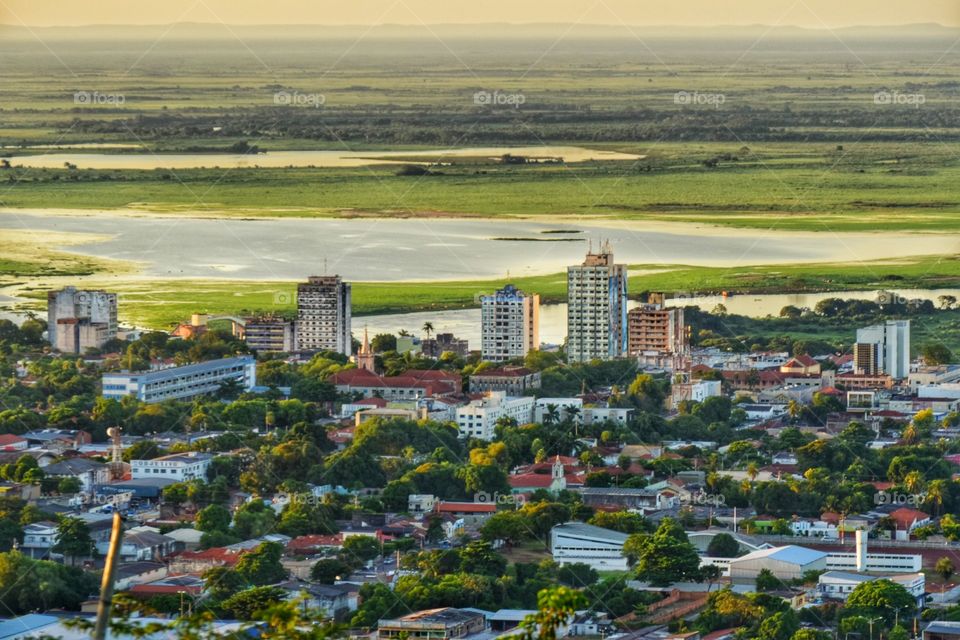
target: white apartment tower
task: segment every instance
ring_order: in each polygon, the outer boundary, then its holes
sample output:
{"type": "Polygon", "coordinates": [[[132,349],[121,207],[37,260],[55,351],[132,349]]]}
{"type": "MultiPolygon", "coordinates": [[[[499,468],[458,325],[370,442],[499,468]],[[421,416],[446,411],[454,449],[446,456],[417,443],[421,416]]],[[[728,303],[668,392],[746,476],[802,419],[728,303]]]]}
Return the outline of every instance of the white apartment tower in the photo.
{"type": "Polygon", "coordinates": [[[342,281],[339,276],[310,276],[307,283],[298,284],[297,299],[298,312],[296,330],[297,351],[333,351],[352,356],[351,321],[351,285],[342,281]]]}
{"type": "Polygon", "coordinates": [[[510,284],[492,294],[481,298],[482,358],[487,361],[500,362],[525,356],[528,352],[539,348],[539,314],[540,298],[538,294],[526,294],[510,284]]]}
{"type": "Polygon", "coordinates": [[[858,374],[874,375],[880,373],[885,373],[896,379],[905,379],[910,373],[910,320],[889,320],[882,324],[874,325],[858,329],[856,343],[854,347],[855,369],[858,374]]]}
{"type": "Polygon", "coordinates": [[[53,348],[63,353],[81,354],[88,348],[98,348],[117,336],[117,294],[99,290],[80,290],[72,286],[56,291],[48,292],[48,339],[53,348]]]}
{"type": "Polygon", "coordinates": [[[569,362],[587,362],[594,359],[607,360],[627,355],[628,344],[627,317],[627,265],[615,264],[610,242],[605,242],[596,254],[590,249],[582,265],[568,267],[568,321],[567,356],[569,362]]]}

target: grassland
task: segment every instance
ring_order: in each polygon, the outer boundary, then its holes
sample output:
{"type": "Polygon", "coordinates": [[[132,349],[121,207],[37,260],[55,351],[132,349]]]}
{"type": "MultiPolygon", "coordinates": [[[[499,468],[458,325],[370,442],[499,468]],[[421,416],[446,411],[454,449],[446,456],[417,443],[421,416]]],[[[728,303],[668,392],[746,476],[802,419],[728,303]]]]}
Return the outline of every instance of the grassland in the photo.
{"type": "Polygon", "coordinates": [[[816,231],[957,231],[959,207],[951,186],[960,183],[958,147],[897,143],[855,143],[838,150],[836,145],[817,143],[773,143],[748,146],[719,143],[666,143],[653,147],[623,143],[606,147],[648,156],[637,162],[610,161],[557,165],[507,166],[490,162],[439,167],[431,176],[399,176],[395,166],[348,168],[265,168],[109,171],[105,170],[9,169],[7,185],[0,187],[0,206],[11,208],[116,209],[163,215],[195,215],[237,217],[420,216],[547,217],[560,216],[702,223],[732,227],[816,231]],[[704,161],[728,153],[730,158],[707,168],[704,161]]]}
{"type": "Polygon", "coordinates": [[[0,282],[11,277],[23,278],[27,277],[36,278],[59,276],[85,276],[102,273],[108,270],[118,276],[130,273],[136,268],[133,264],[118,261],[101,259],[60,251],[61,247],[103,240],[103,237],[95,234],[65,234],[4,229],[0,237],[0,282]]]}
{"type": "MultiPolygon", "coordinates": [[[[689,266],[633,265],[629,286],[632,295],[639,297],[646,291],[665,291],[671,294],[704,295],[727,291],[731,293],[780,293],[883,289],[960,287],[960,259],[952,257],[921,256],[889,263],[863,264],[814,264],[794,266],[764,266],[733,268],[717,268],[689,266]]],[[[296,283],[227,280],[158,279],[112,275],[69,280],[109,288],[121,295],[121,319],[128,324],[152,328],[167,328],[198,311],[218,315],[232,315],[263,311],[293,314],[296,283]]],[[[474,308],[478,305],[478,296],[506,284],[505,279],[449,282],[353,282],[353,310],[355,315],[365,315],[474,308]]],[[[563,302],[566,298],[566,274],[513,278],[509,281],[526,290],[539,292],[544,303],[563,302]]],[[[31,279],[29,284],[10,284],[6,292],[32,301],[25,307],[40,310],[48,289],[64,285],[64,278],[46,279],[31,279]]]]}

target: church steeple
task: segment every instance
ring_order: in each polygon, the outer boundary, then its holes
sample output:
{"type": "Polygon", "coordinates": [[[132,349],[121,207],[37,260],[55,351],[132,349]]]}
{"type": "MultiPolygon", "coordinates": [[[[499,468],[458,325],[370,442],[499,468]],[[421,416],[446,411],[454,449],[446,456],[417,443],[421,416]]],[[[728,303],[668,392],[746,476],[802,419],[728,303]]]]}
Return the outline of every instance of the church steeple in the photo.
{"type": "Polygon", "coordinates": [[[367,328],[365,326],[363,341],[359,352],[355,357],[358,368],[364,369],[373,373],[375,373],[375,362],[374,355],[370,346],[367,328]]]}

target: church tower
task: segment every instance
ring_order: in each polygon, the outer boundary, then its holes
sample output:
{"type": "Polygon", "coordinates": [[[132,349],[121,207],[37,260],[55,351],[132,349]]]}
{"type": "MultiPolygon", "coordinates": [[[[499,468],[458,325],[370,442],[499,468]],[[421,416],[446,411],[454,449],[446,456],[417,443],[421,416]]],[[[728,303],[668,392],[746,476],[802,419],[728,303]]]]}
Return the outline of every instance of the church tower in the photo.
{"type": "Polygon", "coordinates": [[[360,351],[355,357],[358,368],[367,370],[375,374],[375,359],[369,343],[367,328],[365,326],[363,342],[360,351]]]}

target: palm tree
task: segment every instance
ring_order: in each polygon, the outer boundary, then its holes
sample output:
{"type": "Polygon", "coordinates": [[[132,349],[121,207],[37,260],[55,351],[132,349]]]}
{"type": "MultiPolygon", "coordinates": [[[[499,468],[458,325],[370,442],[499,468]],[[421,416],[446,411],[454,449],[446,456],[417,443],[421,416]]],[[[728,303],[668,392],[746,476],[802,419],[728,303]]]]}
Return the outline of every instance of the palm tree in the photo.
{"type": "Polygon", "coordinates": [[[751,482],[755,481],[759,473],[759,468],[755,462],[750,462],[747,466],[746,472],[751,481],[751,482]]]}
{"type": "Polygon", "coordinates": [[[946,491],[946,480],[938,479],[930,482],[927,491],[926,501],[933,503],[935,508],[934,515],[939,517],[939,512],[943,504],[946,491]]]}
{"type": "Polygon", "coordinates": [[[555,423],[559,416],[559,409],[557,405],[550,403],[552,404],[547,404],[546,411],[543,422],[547,425],[551,425],[555,423]]]}
{"type": "Polygon", "coordinates": [[[803,407],[797,400],[791,399],[787,405],[787,411],[791,421],[796,422],[802,413],[803,407]]]}
{"type": "Polygon", "coordinates": [[[924,482],[922,475],[919,471],[912,471],[904,477],[904,487],[908,493],[917,494],[921,492],[923,488],[924,482]]]}
{"type": "Polygon", "coordinates": [[[430,339],[431,335],[434,330],[434,325],[428,321],[423,324],[422,329],[426,335],[428,340],[430,339]]]}

